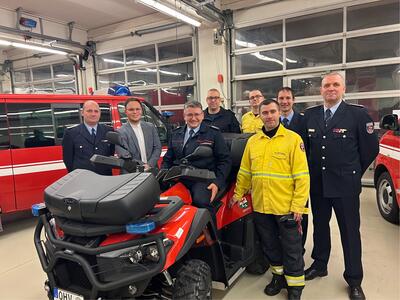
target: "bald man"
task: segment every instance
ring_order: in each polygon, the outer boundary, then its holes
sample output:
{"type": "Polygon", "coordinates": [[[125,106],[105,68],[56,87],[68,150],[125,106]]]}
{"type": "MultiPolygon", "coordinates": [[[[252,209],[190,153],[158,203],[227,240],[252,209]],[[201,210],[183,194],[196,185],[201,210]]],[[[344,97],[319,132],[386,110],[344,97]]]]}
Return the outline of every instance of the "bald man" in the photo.
{"type": "Polygon", "coordinates": [[[83,123],[77,126],[70,128],[65,131],[62,143],[63,151],[63,160],[69,173],[70,172],[76,169],[85,169],[93,171],[101,175],[112,175],[112,171],[111,168],[103,166],[95,166],[91,164],[90,159],[94,154],[98,154],[106,156],[110,156],[114,155],[114,145],[104,142],[106,133],[113,130],[111,127],[99,123],[101,112],[99,106],[95,101],[89,100],[84,103],[82,110],[83,123]]]}

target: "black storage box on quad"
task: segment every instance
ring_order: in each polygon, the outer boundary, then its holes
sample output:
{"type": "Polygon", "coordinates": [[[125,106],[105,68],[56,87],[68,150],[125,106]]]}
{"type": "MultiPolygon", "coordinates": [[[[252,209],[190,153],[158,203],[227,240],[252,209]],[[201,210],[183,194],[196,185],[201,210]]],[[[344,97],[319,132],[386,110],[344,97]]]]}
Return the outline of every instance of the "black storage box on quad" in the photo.
{"type": "Polygon", "coordinates": [[[141,218],[154,207],[159,198],[160,190],[159,185],[154,176],[150,173],[135,173],[117,176],[105,176],[99,175],[89,170],[77,169],[66,175],[45,189],[44,199],[47,207],[54,216],[82,222],[99,224],[116,225],[123,225],[141,218]]]}

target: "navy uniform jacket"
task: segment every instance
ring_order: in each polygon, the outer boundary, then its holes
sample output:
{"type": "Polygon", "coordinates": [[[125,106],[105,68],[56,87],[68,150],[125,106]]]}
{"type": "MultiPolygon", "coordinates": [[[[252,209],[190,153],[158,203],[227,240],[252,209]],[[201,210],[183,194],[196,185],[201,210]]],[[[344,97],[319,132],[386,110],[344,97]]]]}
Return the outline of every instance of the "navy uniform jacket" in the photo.
{"type": "Polygon", "coordinates": [[[294,114],[288,127],[287,128],[295,132],[299,135],[300,135],[304,143],[306,139],[306,127],[304,115],[301,114],[295,111],[294,110],[294,114]]]}
{"type": "Polygon", "coordinates": [[[231,169],[231,161],[230,152],[220,132],[217,128],[211,127],[202,122],[199,131],[193,135],[193,137],[188,140],[183,148],[183,144],[186,128],[186,126],[179,127],[174,130],[168,144],[168,149],[163,158],[162,168],[168,169],[177,164],[177,161],[190,154],[200,145],[207,145],[213,148],[213,157],[205,158],[191,162],[191,165],[197,168],[206,169],[214,171],[216,175],[216,179],[214,182],[220,190],[225,187],[227,178],[231,169]]]}
{"type": "Polygon", "coordinates": [[[220,130],[222,132],[241,133],[240,125],[234,114],[231,110],[224,109],[223,107],[220,107],[220,111],[216,114],[209,114],[208,109],[208,108],[204,110],[204,114],[205,116],[203,122],[208,125],[218,127],[220,130]]]}
{"type": "Polygon", "coordinates": [[[361,191],[361,178],[363,174],[378,154],[379,150],[378,136],[373,132],[373,122],[366,110],[361,106],[348,104],[342,101],[326,128],[324,122],[324,110],[323,105],[312,107],[306,110],[305,115],[307,134],[307,142],[308,156],[311,184],[310,194],[336,198],[352,195],[358,195],[361,191]]]}
{"type": "Polygon", "coordinates": [[[105,166],[95,166],[89,161],[93,154],[98,154],[106,156],[110,156],[114,155],[114,145],[104,142],[106,133],[113,130],[111,127],[98,123],[95,142],[84,124],[79,125],[68,129],[65,132],[62,143],[63,149],[63,160],[69,173],[70,172],[76,169],[85,169],[90,170],[102,175],[112,175],[112,169],[105,166]]]}

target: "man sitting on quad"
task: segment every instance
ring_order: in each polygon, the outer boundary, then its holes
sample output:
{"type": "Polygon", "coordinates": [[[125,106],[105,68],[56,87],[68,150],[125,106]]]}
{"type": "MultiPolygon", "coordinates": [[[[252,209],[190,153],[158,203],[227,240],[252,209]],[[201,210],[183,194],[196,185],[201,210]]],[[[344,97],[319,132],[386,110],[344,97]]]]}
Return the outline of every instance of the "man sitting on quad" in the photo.
{"type": "Polygon", "coordinates": [[[172,167],[176,162],[190,154],[200,145],[205,145],[211,147],[213,151],[213,156],[190,162],[194,167],[202,169],[207,169],[215,172],[216,179],[209,182],[202,182],[183,179],[182,182],[190,191],[192,198],[192,202],[196,207],[208,209],[215,222],[215,214],[214,209],[211,203],[215,198],[219,190],[224,189],[227,183],[227,179],[231,168],[231,161],[230,152],[218,128],[213,126],[209,126],[203,123],[204,115],[201,103],[197,101],[192,101],[185,104],[184,111],[184,118],[186,125],[175,129],[169,141],[168,150],[163,158],[162,168],[168,169],[172,167]]]}

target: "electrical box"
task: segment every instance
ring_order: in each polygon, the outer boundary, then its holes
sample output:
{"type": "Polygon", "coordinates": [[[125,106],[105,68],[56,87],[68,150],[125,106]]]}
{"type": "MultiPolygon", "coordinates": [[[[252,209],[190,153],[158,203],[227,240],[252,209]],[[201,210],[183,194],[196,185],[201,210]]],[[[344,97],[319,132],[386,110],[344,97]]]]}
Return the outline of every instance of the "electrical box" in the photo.
{"type": "Polygon", "coordinates": [[[221,30],[217,29],[214,29],[213,32],[213,44],[216,45],[221,45],[222,43],[222,34],[221,30]]]}

